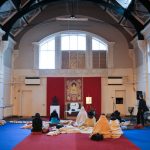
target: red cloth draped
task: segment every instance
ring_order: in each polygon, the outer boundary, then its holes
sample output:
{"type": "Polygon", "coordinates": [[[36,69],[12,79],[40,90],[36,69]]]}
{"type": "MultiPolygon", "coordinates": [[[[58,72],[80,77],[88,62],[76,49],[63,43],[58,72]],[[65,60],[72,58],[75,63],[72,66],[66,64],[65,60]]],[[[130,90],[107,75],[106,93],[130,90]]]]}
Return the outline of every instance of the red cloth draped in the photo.
{"type": "Polygon", "coordinates": [[[64,77],[48,77],[47,80],[47,116],[50,116],[50,106],[52,103],[52,99],[55,95],[57,97],[59,105],[60,105],[60,117],[63,118],[64,118],[64,109],[65,105],[64,96],[65,98],[64,91],[64,77]]]}
{"type": "Polygon", "coordinates": [[[84,106],[88,112],[89,111],[90,107],[94,108],[96,112],[96,117],[99,118],[101,111],[101,77],[84,77],[83,80],[83,94],[84,106]],[[86,97],[92,97],[92,104],[90,106],[87,104],[86,103],[86,97]]]}
{"type": "MultiPolygon", "coordinates": [[[[90,107],[89,105],[86,105],[86,97],[90,96],[91,98],[92,96],[92,105],[91,105],[96,111],[97,118],[99,118],[101,111],[101,77],[83,77],[83,86],[82,84],[83,90],[83,104],[87,110],[88,112],[90,107]]],[[[47,80],[47,116],[51,115],[50,114],[50,106],[52,102],[52,98],[55,96],[57,97],[59,105],[60,105],[60,117],[63,118],[64,118],[65,104],[65,78],[63,77],[48,77],[47,80]]]]}

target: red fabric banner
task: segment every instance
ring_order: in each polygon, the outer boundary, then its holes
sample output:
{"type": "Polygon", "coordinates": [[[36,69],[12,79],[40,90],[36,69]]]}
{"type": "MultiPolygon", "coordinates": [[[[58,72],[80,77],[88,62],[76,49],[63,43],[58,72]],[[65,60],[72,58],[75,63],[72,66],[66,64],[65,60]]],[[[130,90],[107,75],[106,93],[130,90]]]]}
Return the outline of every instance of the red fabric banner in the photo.
{"type": "Polygon", "coordinates": [[[84,77],[83,80],[83,96],[84,106],[87,111],[89,111],[90,108],[92,108],[96,111],[96,115],[97,119],[99,118],[101,111],[101,77],[84,77]],[[86,104],[86,97],[91,97],[92,99],[92,104],[86,104]]]}
{"type": "MultiPolygon", "coordinates": [[[[101,111],[101,77],[84,77],[82,78],[83,80],[82,86],[83,90],[83,104],[88,112],[91,107],[96,111],[96,117],[99,118],[101,111]],[[86,104],[86,97],[92,97],[92,104],[86,104]]],[[[57,97],[59,105],[60,105],[60,117],[63,118],[64,118],[65,106],[65,78],[63,77],[48,77],[47,80],[47,116],[51,115],[50,114],[50,106],[52,102],[52,98],[55,96],[57,97]]]]}
{"type": "Polygon", "coordinates": [[[50,106],[52,103],[52,99],[55,95],[57,97],[59,105],[60,105],[60,117],[63,118],[64,118],[64,108],[65,104],[64,97],[65,99],[64,90],[64,77],[48,77],[47,80],[47,116],[50,116],[50,106]]]}

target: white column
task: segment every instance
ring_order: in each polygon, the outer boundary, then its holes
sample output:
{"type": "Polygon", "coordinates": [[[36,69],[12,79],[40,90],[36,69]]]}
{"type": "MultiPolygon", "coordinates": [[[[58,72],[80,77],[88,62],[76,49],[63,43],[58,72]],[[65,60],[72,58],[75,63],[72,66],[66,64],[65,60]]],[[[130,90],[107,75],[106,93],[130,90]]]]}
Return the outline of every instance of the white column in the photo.
{"type": "Polygon", "coordinates": [[[31,43],[33,44],[34,58],[34,68],[32,69],[39,69],[39,44],[40,43],[36,42],[31,43]]]}
{"type": "Polygon", "coordinates": [[[143,44],[144,46],[142,47],[146,48],[143,50],[145,51],[144,54],[145,59],[144,62],[145,60],[146,70],[146,97],[148,105],[150,106],[150,75],[149,70],[150,66],[147,65],[150,65],[148,62],[150,58],[149,54],[150,56],[150,24],[146,26],[142,32],[146,40],[143,40],[143,44]]]}
{"type": "Polygon", "coordinates": [[[111,76],[113,70],[114,64],[113,56],[114,50],[114,48],[115,42],[110,42],[108,43],[108,47],[107,60],[107,76],[111,76]]]}
{"type": "Polygon", "coordinates": [[[108,65],[107,63],[108,69],[112,69],[114,66],[113,55],[115,42],[109,42],[108,45],[108,50],[107,61],[108,65]]]}
{"type": "Polygon", "coordinates": [[[4,53],[5,51],[8,47],[9,42],[7,41],[1,41],[0,48],[0,106],[3,107],[4,99],[4,53]]]}
{"type": "Polygon", "coordinates": [[[86,56],[85,55],[85,60],[86,68],[88,69],[92,69],[92,61],[93,63],[92,58],[93,60],[92,55],[92,48],[91,37],[87,35],[86,41],[87,39],[86,43],[88,44],[86,45],[87,49],[86,47],[87,50],[85,54],[86,56]]]}
{"type": "Polygon", "coordinates": [[[3,115],[4,110],[3,112],[4,108],[3,110],[4,104],[4,53],[8,46],[8,41],[1,41],[0,48],[0,119],[4,119],[3,118],[4,113],[3,115]]]}
{"type": "Polygon", "coordinates": [[[143,67],[144,67],[143,71],[145,86],[145,97],[147,100],[148,92],[148,45],[146,40],[137,40],[137,44],[139,48],[142,53],[143,57],[143,67]]]}
{"type": "MultiPolygon", "coordinates": [[[[132,60],[133,76],[133,86],[135,92],[136,90],[136,84],[135,86],[136,79],[136,64],[135,53],[134,49],[129,49],[129,56],[132,60]]],[[[135,96],[136,96],[136,95],[135,94],[135,96]]]]}
{"type": "Polygon", "coordinates": [[[148,53],[147,54],[148,60],[147,64],[148,62],[148,77],[147,90],[148,94],[147,92],[147,101],[148,99],[147,103],[149,107],[150,105],[150,39],[147,41],[148,45],[148,53]]]}

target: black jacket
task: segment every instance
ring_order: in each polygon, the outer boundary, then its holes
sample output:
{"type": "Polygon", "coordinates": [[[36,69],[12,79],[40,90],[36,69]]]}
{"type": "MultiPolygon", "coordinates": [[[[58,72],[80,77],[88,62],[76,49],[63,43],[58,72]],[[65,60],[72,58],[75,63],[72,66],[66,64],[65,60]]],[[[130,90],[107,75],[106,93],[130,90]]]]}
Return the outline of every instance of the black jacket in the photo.
{"type": "Polygon", "coordinates": [[[32,127],[32,132],[41,132],[42,130],[42,119],[38,117],[35,117],[32,121],[32,125],[33,129],[32,127]]]}
{"type": "Polygon", "coordinates": [[[139,102],[138,110],[144,112],[149,111],[148,106],[147,108],[146,101],[144,99],[140,99],[139,102]]]}

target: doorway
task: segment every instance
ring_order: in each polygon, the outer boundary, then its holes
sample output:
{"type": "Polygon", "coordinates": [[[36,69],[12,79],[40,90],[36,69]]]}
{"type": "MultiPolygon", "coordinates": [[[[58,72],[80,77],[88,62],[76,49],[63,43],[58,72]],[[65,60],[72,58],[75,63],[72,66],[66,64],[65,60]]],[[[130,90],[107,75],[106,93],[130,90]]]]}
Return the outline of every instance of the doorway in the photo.
{"type": "Polygon", "coordinates": [[[22,90],[21,97],[21,116],[32,116],[32,91],[30,90],[24,90],[23,92],[22,90]]]}
{"type": "Polygon", "coordinates": [[[117,110],[122,114],[124,115],[125,113],[126,99],[124,98],[126,98],[125,94],[126,96],[126,91],[124,90],[116,90],[115,93],[115,98],[116,110],[117,110]]]}

